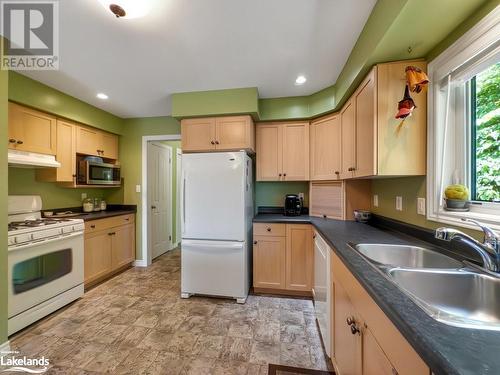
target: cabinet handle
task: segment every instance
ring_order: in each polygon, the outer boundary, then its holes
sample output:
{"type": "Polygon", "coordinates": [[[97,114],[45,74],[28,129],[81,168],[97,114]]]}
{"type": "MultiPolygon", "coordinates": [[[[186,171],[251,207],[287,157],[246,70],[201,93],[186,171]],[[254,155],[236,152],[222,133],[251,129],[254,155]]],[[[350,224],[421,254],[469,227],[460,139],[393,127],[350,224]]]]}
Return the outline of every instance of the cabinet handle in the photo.
{"type": "Polygon", "coordinates": [[[213,145],[215,144],[215,141],[212,140],[210,143],[213,145]]]}
{"type": "Polygon", "coordinates": [[[271,228],[269,226],[267,229],[268,232],[271,232],[271,228]]]}
{"type": "Polygon", "coordinates": [[[339,175],[341,173],[338,171],[333,172],[337,175],[339,175]]]}
{"type": "Polygon", "coordinates": [[[129,221],[131,219],[129,218],[125,218],[125,221],[129,221]]]}
{"type": "Polygon", "coordinates": [[[354,324],[350,326],[351,328],[351,332],[354,336],[355,335],[360,333],[360,331],[356,325],[354,324]]]}
{"type": "Polygon", "coordinates": [[[95,229],[95,225],[93,225],[89,226],[93,229],[95,229]]]}
{"type": "Polygon", "coordinates": [[[259,242],[256,241],[254,241],[253,244],[255,245],[259,242]]]}
{"type": "Polygon", "coordinates": [[[21,145],[22,143],[23,145],[23,141],[19,140],[18,139],[17,144],[21,145]]]}
{"type": "Polygon", "coordinates": [[[116,234],[116,232],[111,232],[107,234],[110,236],[112,236],[116,234]]]}
{"type": "Polygon", "coordinates": [[[16,139],[9,139],[9,143],[16,143],[16,139]]]}
{"type": "Polygon", "coordinates": [[[350,326],[354,324],[355,324],[355,319],[352,317],[347,317],[346,321],[348,326],[350,326]]]}
{"type": "Polygon", "coordinates": [[[217,145],[221,144],[219,142],[219,141],[216,140],[215,143],[217,145]]]}
{"type": "Polygon", "coordinates": [[[156,209],[157,207],[153,205],[152,204],[151,209],[156,209]]]}

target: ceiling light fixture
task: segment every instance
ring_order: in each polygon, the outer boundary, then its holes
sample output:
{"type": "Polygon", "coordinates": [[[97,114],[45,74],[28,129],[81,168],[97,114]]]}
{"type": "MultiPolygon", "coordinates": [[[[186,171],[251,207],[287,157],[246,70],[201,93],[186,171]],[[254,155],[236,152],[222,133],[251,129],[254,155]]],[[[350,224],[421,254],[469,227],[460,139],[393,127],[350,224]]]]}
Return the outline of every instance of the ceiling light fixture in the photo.
{"type": "Polygon", "coordinates": [[[300,75],[296,78],[295,83],[295,85],[303,85],[307,80],[305,76],[301,75],[300,75]]]}
{"type": "Polygon", "coordinates": [[[98,0],[105,8],[109,10],[118,18],[130,19],[142,17],[146,15],[152,10],[153,4],[156,0],[98,0]]]}
{"type": "Polygon", "coordinates": [[[99,93],[95,96],[97,96],[97,98],[104,100],[108,99],[108,95],[107,95],[103,93],[99,93]]]}

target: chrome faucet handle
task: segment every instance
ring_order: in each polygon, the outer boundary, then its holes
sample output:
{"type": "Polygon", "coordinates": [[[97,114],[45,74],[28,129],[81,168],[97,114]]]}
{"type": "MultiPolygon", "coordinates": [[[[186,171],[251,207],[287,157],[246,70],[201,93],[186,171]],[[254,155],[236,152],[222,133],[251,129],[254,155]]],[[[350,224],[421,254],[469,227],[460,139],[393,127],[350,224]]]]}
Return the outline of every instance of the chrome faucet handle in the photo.
{"type": "Polygon", "coordinates": [[[465,222],[469,222],[474,224],[481,228],[484,234],[484,239],[483,244],[488,246],[492,248],[497,254],[500,253],[500,236],[497,234],[490,228],[484,224],[480,222],[473,219],[465,218],[460,219],[465,222]]]}

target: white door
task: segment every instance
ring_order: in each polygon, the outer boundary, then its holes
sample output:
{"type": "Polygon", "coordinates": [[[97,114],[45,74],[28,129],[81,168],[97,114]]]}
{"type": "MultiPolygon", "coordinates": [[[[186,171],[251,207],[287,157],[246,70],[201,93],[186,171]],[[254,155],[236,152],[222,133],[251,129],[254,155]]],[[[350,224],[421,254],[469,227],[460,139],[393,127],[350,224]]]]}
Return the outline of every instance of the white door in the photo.
{"type": "Polygon", "coordinates": [[[176,241],[177,243],[181,242],[182,231],[181,212],[181,202],[182,196],[181,198],[182,182],[182,153],[181,149],[176,149],[176,183],[177,187],[176,192],[176,241]]]}
{"type": "Polygon", "coordinates": [[[183,239],[213,240],[228,241],[246,241],[245,214],[245,193],[250,187],[246,182],[246,154],[242,152],[225,152],[218,153],[183,154],[182,162],[183,184],[183,217],[182,221],[183,239]]]}
{"type": "Polygon", "coordinates": [[[172,173],[171,169],[172,151],[171,147],[158,143],[150,142],[148,145],[148,196],[150,217],[149,224],[150,244],[152,251],[152,259],[160,255],[171,249],[172,229],[172,173]]]}

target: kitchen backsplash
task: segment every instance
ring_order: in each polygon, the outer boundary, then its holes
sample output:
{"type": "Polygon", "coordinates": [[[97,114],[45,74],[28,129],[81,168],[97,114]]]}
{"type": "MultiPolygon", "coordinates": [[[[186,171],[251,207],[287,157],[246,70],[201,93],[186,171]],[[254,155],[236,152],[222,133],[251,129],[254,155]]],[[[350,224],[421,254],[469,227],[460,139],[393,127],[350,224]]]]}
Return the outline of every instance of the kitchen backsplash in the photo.
{"type": "Polygon", "coordinates": [[[59,187],[54,183],[38,182],[35,177],[35,169],[13,168],[9,168],[8,187],[8,191],[9,195],[40,195],[43,203],[43,209],[53,209],[67,207],[75,207],[81,205],[81,194],[86,193],[88,197],[95,197],[103,199],[110,203],[119,204],[123,204],[123,188],[114,188],[100,189],[96,188],[82,189],[72,189],[59,187]]]}
{"type": "Polygon", "coordinates": [[[286,194],[293,194],[304,193],[304,206],[308,207],[309,203],[309,182],[257,182],[255,186],[255,208],[262,206],[276,206],[280,207],[284,206],[284,199],[286,194]]]}

